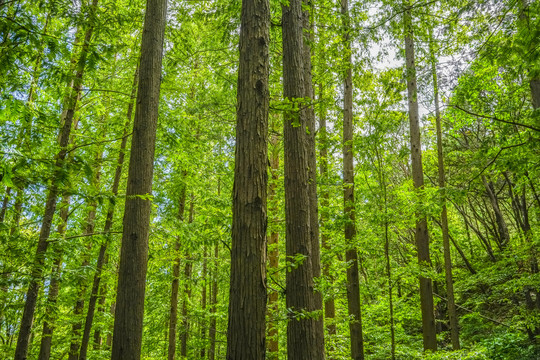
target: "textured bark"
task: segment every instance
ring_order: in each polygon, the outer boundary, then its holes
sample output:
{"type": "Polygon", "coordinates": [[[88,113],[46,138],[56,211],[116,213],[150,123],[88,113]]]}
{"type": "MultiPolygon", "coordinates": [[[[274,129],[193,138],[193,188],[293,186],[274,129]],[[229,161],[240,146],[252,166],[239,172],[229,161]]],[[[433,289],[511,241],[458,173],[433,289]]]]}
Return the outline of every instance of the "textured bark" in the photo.
{"type": "Polygon", "coordinates": [[[121,249],[111,360],[140,360],[143,324],[145,286],[148,255],[148,241],[151,210],[151,200],[153,169],[161,75],[167,0],[147,0],[145,21],[142,38],[137,104],[134,122],[133,137],[128,174],[121,249]]]}
{"type": "MultiPolygon", "coordinates": [[[[79,356],[79,360],[86,360],[92,325],[99,293],[102,271],[107,262],[106,254],[108,245],[111,239],[110,232],[112,228],[116,202],[115,198],[118,194],[118,192],[125,155],[129,130],[132,119],[132,115],[137,88],[138,78],[138,67],[137,65],[133,81],[131,96],[127,111],[126,120],[123,132],[123,137],[121,141],[117,163],[111,191],[113,197],[109,203],[103,232],[106,238],[100,247],[92,287],[91,293],[88,304],[88,309],[85,321],[79,356]]],[[[102,294],[103,300],[105,296],[102,294]]],[[[98,332],[98,339],[100,337],[98,332]]]]}
{"type": "MultiPolygon", "coordinates": [[[[411,160],[412,164],[412,171],[414,187],[420,192],[424,185],[421,147],[418,102],[417,97],[416,70],[415,65],[414,40],[410,0],[403,0],[404,9],[403,20],[405,39],[408,100],[410,127],[411,160]]],[[[419,276],[424,350],[436,351],[437,347],[434,311],[432,282],[430,278],[419,276]]],[[[415,233],[415,240],[417,249],[418,261],[422,267],[431,266],[429,250],[429,236],[427,226],[427,221],[425,215],[417,214],[416,228],[415,233]]]]}
{"type": "MultiPolygon", "coordinates": [[[[276,319],[278,315],[278,292],[274,289],[270,289],[269,295],[268,312],[269,316],[268,327],[268,335],[267,342],[268,358],[274,360],[279,358],[278,328],[276,319]]],[[[269,204],[271,204],[271,212],[273,215],[272,221],[275,225],[279,219],[279,215],[278,201],[276,197],[276,192],[277,182],[279,178],[279,139],[276,134],[272,134],[270,142],[271,146],[270,164],[272,181],[269,187],[269,204]]],[[[279,250],[278,245],[279,239],[279,235],[275,227],[273,227],[268,240],[268,246],[269,268],[270,278],[277,276],[279,269],[279,250]]]]}
{"type": "Polygon", "coordinates": [[[265,0],[242,0],[240,43],[240,59],[238,77],[235,165],[233,196],[233,211],[229,316],[227,339],[227,359],[235,360],[250,359],[264,359],[266,351],[265,330],[266,300],[266,265],[265,256],[267,220],[267,159],[269,92],[268,84],[269,70],[269,31],[270,17],[269,2],[265,0]]]}
{"type": "Polygon", "coordinates": [[[214,247],[214,267],[212,277],[211,297],[210,302],[210,312],[211,314],[209,330],[210,345],[208,353],[208,360],[215,360],[216,344],[216,315],[215,317],[217,304],[218,283],[217,279],[218,275],[219,248],[217,241],[214,247]]]}
{"type": "MultiPolygon", "coordinates": [[[[171,294],[169,320],[168,345],[168,360],[174,360],[176,351],[176,338],[178,314],[178,296],[179,286],[180,264],[180,239],[177,237],[175,244],[174,253],[175,251],[175,257],[173,263],[173,280],[171,286],[171,294]]],[[[178,205],[178,219],[180,223],[184,221],[184,216],[186,197],[186,186],[182,184],[178,205]]],[[[184,178],[186,173],[184,172],[184,178]]]]}
{"type": "Polygon", "coordinates": [[[453,350],[460,350],[458,320],[454,295],[452,268],[448,223],[446,200],[446,193],[444,161],[442,142],[442,136],[441,117],[439,103],[438,77],[437,73],[435,53],[432,34],[432,30],[430,29],[430,44],[431,65],[434,93],[436,120],[437,148],[438,160],[438,175],[439,187],[442,197],[441,228],[443,240],[443,247],[445,275],[448,315],[452,346],[453,350]]]}
{"type": "MultiPolygon", "coordinates": [[[[64,107],[62,126],[59,132],[59,151],[55,157],[55,168],[49,188],[37,246],[32,267],[32,273],[30,282],[26,296],[26,300],[20,324],[20,327],[15,354],[15,360],[26,360],[36,304],[43,274],[43,266],[47,249],[49,244],[49,237],[56,208],[57,200],[60,190],[59,183],[55,180],[60,178],[64,170],[70,138],[74,115],[82,87],[83,78],[89,46],[93,31],[93,23],[91,20],[89,26],[86,31],[78,62],[77,61],[76,72],[72,82],[71,90],[64,107]]],[[[98,0],[93,0],[91,7],[92,14],[97,7],[98,0]]]]}
{"type": "MultiPolygon", "coordinates": [[[[317,176],[317,162],[315,131],[316,127],[315,114],[313,102],[315,96],[314,92],[312,79],[311,48],[309,44],[315,42],[313,25],[310,21],[310,11],[312,11],[311,0],[305,0],[302,4],[306,10],[303,13],[304,41],[303,43],[304,77],[304,87],[305,93],[304,98],[311,103],[306,108],[306,121],[308,146],[309,190],[310,225],[311,245],[311,255],[313,270],[313,276],[317,278],[321,276],[320,245],[319,240],[320,236],[318,218],[317,176]]],[[[316,343],[322,343],[324,349],[324,323],[322,294],[318,290],[315,294],[315,308],[319,313],[316,318],[316,343]]]]}
{"type": "Polygon", "coordinates": [[[282,5],[283,43],[283,73],[284,97],[290,106],[284,113],[284,150],[286,237],[286,253],[287,261],[295,263],[286,273],[286,304],[290,312],[287,328],[287,358],[297,360],[304,359],[315,360],[324,358],[324,344],[317,340],[318,323],[315,318],[316,304],[313,277],[312,247],[310,223],[309,162],[309,142],[307,132],[306,104],[302,100],[305,95],[303,44],[303,20],[301,0],[291,0],[288,5],[282,5]]]}
{"type": "Polygon", "coordinates": [[[361,314],[360,291],[358,261],[356,245],[355,207],[354,192],[353,133],[353,95],[352,72],[352,59],[350,37],[350,25],[348,5],[348,0],[341,0],[341,11],[343,18],[344,46],[344,60],[347,67],[344,74],[344,94],[343,117],[343,176],[344,212],[346,220],[344,230],[347,247],[346,255],[347,269],[347,297],[351,350],[351,357],[355,360],[363,360],[364,356],[361,314]]]}
{"type": "MultiPolygon", "coordinates": [[[[54,260],[49,287],[46,308],[46,314],[43,326],[40,347],[40,351],[38,356],[38,360],[49,360],[51,352],[52,339],[55,327],[54,328],[56,305],[59,292],[61,271],[62,268],[63,252],[59,245],[56,245],[54,251],[54,260]]],[[[60,239],[64,236],[66,231],[69,212],[70,196],[68,195],[64,195],[60,207],[60,222],[57,228],[57,232],[60,239]]]]}

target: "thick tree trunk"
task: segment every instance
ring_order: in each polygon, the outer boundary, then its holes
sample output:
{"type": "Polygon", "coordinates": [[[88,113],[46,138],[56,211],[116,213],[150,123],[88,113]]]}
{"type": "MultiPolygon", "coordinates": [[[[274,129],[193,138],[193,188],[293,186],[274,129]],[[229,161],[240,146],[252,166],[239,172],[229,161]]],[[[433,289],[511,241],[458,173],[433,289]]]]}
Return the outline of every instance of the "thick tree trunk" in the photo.
{"type": "MultiPolygon", "coordinates": [[[[55,257],[50,280],[47,300],[45,321],[44,319],[40,347],[40,351],[38,356],[38,360],[49,360],[51,352],[52,339],[55,327],[54,324],[56,320],[54,314],[56,310],[56,304],[59,292],[63,255],[63,251],[58,244],[54,247],[55,257]]],[[[60,205],[60,223],[57,228],[57,231],[59,238],[63,238],[67,228],[67,222],[69,213],[70,195],[64,195],[60,205]]]]}
{"type": "MultiPolygon", "coordinates": [[[[408,100],[409,110],[411,155],[413,179],[414,187],[420,192],[424,185],[420,134],[419,115],[417,95],[414,41],[410,0],[403,0],[404,11],[403,16],[405,42],[408,100]]],[[[432,282],[430,278],[420,276],[419,280],[420,284],[420,294],[422,318],[424,350],[436,351],[437,347],[434,311],[432,282]]],[[[417,214],[418,218],[416,224],[415,238],[419,262],[422,267],[431,266],[429,247],[429,237],[427,227],[427,221],[425,215],[417,214]]]]}
{"type": "MultiPolygon", "coordinates": [[[[62,126],[59,133],[59,147],[60,149],[55,158],[55,170],[48,191],[46,203],[32,270],[32,275],[26,296],[26,300],[21,321],[15,354],[15,360],[26,360],[36,304],[43,274],[43,266],[47,249],[49,244],[49,237],[56,208],[57,200],[60,190],[58,182],[55,180],[62,176],[68,152],[67,146],[69,144],[74,115],[82,87],[83,77],[90,43],[93,31],[93,21],[91,21],[87,29],[76,68],[76,73],[73,79],[70,93],[64,106],[62,126]]],[[[93,0],[90,10],[93,14],[97,6],[98,0],[93,0]]]]}
{"type": "Polygon", "coordinates": [[[142,37],[141,54],[137,102],[134,124],[133,137],[128,175],[118,282],[111,360],[140,360],[143,324],[145,286],[148,255],[148,243],[151,203],[153,168],[158,111],[167,2],[166,0],[147,0],[145,22],[142,37]]]}
{"type": "MultiPolygon", "coordinates": [[[[317,278],[321,276],[321,267],[320,254],[318,212],[317,181],[317,162],[315,131],[316,127],[315,114],[313,102],[315,96],[313,86],[312,77],[311,48],[309,44],[315,42],[313,29],[313,25],[310,21],[310,13],[312,10],[311,0],[304,0],[303,5],[306,10],[303,13],[304,40],[303,45],[304,88],[305,92],[304,99],[310,102],[306,109],[306,120],[308,147],[309,191],[310,226],[311,242],[311,255],[313,270],[313,276],[317,278]]],[[[315,309],[321,313],[316,318],[316,343],[322,343],[324,349],[324,323],[322,294],[318,291],[315,294],[315,309]]]]}
{"type": "MultiPolygon", "coordinates": [[[[276,197],[276,192],[277,182],[279,178],[279,155],[280,151],[278,135],[272,134],[270,142],[271,146],[270,164],[272,181],[269,187],[269,197],[268,201],[271,207],[271,213],[273,214],[271,232],[268,238],[268,248],[269,268],[270,278],[276,277],[279,271],[279,250],[278,246],[279,240],[279,235],[276,228],[279,217],[278,199],[276,197]]],[[[278,315],[278,292],[274,289],[270,289],[269,295],[268,312],[268,332],[267,343],[268,359],[277,360],[279,356],[278,325],[276,320],[278,315]]]]}
{"type": "Polygon", "coordinates": [[[297,360],[304,359],[315,360],[324,358],[324,344],[317,340],[318,324],[314,316],[306,316],[302,314],[317,311],[314,288],[311,232],[310,227],[309,157],[310,157],[306,111],[306,105],[302,100],[305,96],[303,46],[302,0],[291,0],[288,5],[282,5],[283,43],[283,73],[284,95],[289,107],[284,114],[285,209],[286,217],[286,255],[288,260],[296,264],[286,272],[286,304],[291,313],[287,328],[287,348],[288,358],[297,360]]]}
{"type": "Polygon", "coordinates": [[[441,117],[439,105],[439,99],[438,78],[437,74],[435,53],[432,35],[432,30],[430,30],[430,44],[431,62],[435,104],[437,142],[438,164],[438,170],[439,190],[441,191],[442,199],[441,226],[443,241],[443,246],[445,273],[447,301],[451,339],[453,350],[460,350],[458,321],[454,296],[452,268],[448,223],[446,200],[446,193],[444,161],[442,142],[442,136],[441,117]]]}
{"type": "Polygon", "coordinates": [[[108,245],[111,239],[110,231],[112,230],[116,199],[113,199],[118,195],[118,191],[121,177],[130,126],[132,119],[132,115],[137,88],[138,78],[138,65],[134,75],[131,95],[126,117],[126,121],[123,132],[123,137],[120,146],[116,169],[111,190],[113,198],[109,203],[105,224],[103,231],[105,239],[101,245],[98,256],[91,293],[88,304],[88,309],[85,321],[79,356],[79,360],[86,360],[92,325],[99,293],[102,271],[107,262],[106,254],[108,245]]]}
{"type": "MultiPolygon", "coordinates": [[[[173,278],[171,288],[171,294],[169,320],[168,345],[168,360],[174,360],[176,351],[176,338],[178,314],[178,296],[179,286],[180,264],[180,239],[177,237],[174,250],[175,256],[173,264],[173,278]]],[[[183,183],[180,193],[178,205],[178,219],[181,224],[184,220],[184,216],[186,197],[186,185],[183,183]]],[[[184,170],[184,179],[186,174],[184,170]]]]}
{"type": "Polygon", "coordinates": [[[364,360],[363,337],[362,330],[358,258],[356,246],[356,234],[354,188],[353,137],[353,95],[352,72],[352,59],[350,37],[350,25],[348,5],[348,0],[341,0],[341,11],[343,19],[344,44],[345,48],[344,60],[346,64],[346,69],[344,75],[344,94],[343,117],[343,170],[344,212],[346,219],[344,233],[345,231],[345,241],[347,245],[346,258],[347,266],[347,296],[351,350],[352,359],[357,360],[364,360]]]}
{"type": "Polygon", "coordinates": [[[229,316],[227,339],[227,359],[235,360],[250,359],[264,359],[266,351],[265,331],[266,299],[266,260],[267,198],[267,165],[269,90],[269,36],[270,12],[268,0],[242,0],[240,44],[240,59],[238,75],[236,143],[233,200],[233,211],[229,316]]]}

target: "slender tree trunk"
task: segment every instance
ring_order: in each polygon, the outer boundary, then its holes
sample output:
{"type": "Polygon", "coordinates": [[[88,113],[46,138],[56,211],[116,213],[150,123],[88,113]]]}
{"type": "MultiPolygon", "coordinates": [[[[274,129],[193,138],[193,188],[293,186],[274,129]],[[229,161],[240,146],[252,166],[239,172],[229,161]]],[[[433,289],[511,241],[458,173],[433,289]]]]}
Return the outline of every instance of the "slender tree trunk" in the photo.
{"type": "Polygon", "coordinates": [[[286,306],[291,311],[287,327],[287,348],[288,358],[298,360],[304,359],[315,360],[324,358],[324,343],[317,341],[318,324],[314,316],[303,316],[306,312],[310,313],[316,311],[316,303],[313,276],[313,260],[310,224],[309,161],[309,153],[308,127],[305,104],[302,100],[305,96],[303,46],[302,0],[291,0],[288,5],[282,4],[283,44],[283,72],[284,96],[290,107],[284,112],[284,147],[286,238],[286,260],[296,264],[288,269],[286,275],[286,306]]]}
{"type": "MultiPolygon", "coordinates": [[[[424,186],[419,119],[419,115],[417,95],[414,41],[410,0],[403,0],[404,9],[403,18],[405,38],[405,45],[409,112],[410,126],[410,137],[412,168],[414,188],[420,192],[424,186]]],[[[436,351],[437,347],[434,311],[432,282],[430,278],[419,276],[424,350],[436,351]]],[[[415,237],[419,263],[421,267],[426,267],[431,266],[429,250],[429,237],[427,227],[427,221],[425,215],[421,214],[417,214],[415,237]]]]}
{"type": "Polygon", "coordinates": [[[202,315],[200,319],[200,334],[202,342],[202,346],[200,352],[200,358],[204,360],[206,353],[206,348],[207,344],[206,339],[206,320],[207,316],[206,312],[207,304],[207,278],[208,274],[207,265],[207,260],[208,254],[206,245],[204,245],[203,258],[202,283],[201,305],[202,311],[202,315]]]}
{"type": "Polygon", "coordinates": [[[4,223],[5,216],[8,205],[10,199],[11,191],[12,193],[12,188],[10,187],[6,187],[6,188],[3,201],[2,202],[2,206],[0,212],[0,223],[4,223]]]}
{"type": "Polygon", "coordinates": [[[233,211],[229,316],[227,339],[227,359],[235,360],[250,359],[264,359],[266,351],[265,331],[266,299],[266,260],[267,198],[267,166],[269,91],[269,36],[270,12],[268,0],[242,0],[240,43],[240,59],[238,75],[236,143],[233,200],[233,211]]]}
{"type": "MultiPolygon", "coordinates": [[[[279,178],[279,153],[280,151],[278,135],[272,133],[270,142],[271,146],[270,164],[272,181],[269,187],[269,204],[271,204],[272,222],[271,232],[268,241],[269,273],[269,277],[272,279],[278,275],[279,269],[279,250],[278,246],[279,240],[279,235],[276,228],[279,215],[278,201],[276,197],[276,192],[277,182],[279,178]]],[[[277,360],[279,356],[278,326],[276,321],[278,314],[278,291],[274,289],[270,289],[269,295],[268,314],[268,336],[267,341],[268,359],[277,360]]]]}
{"type": "MultiPolygon", "coordinates": [[[[111,240],[111,236],[110,232],[112,228],[116,202],[115,198],[118,194],[119,187],[129,133],[137,87],[138,79],[138,64],[134,76],[131,95],[126,117],[126,121],[123,132],[123,136],[121,141],[117,163],[111,191],[113,198],[109,203],[106,218],[105,225],[103,231],[105,238],[100,247],[93,282],[91,293],[88,304],[88,309],[85,322],[79,357],[79,360],[86,360],[92,325],[99,293],[102,271],[107,262],[106,254],[108,245],[111,240]]],[[[105,296],[102,291],[102,299],[105,300],[105,296]]],[[[98,331],[98,340],[100,338],[98,331]]],[[[100,341],[96,341],[98,344],[100,341]]]]}
{"type": "MultiPolygon", "coordinates": [[[[184,278],[184,287],[183,291],[184,293],[182,309],[182,331],[180,336],[181,344],[181,356],[184,358],[188,356],[188,342],[190,330],[190,323],[188,317],[188,305],[190,301],[192,293],[191,291],[192,263],[192,258],[189,253],[189,248],[188,250],[186,246],[185,253],[184,278]]],[[[192,223],[194,218],[194,196],[192,192],[190,201],[189,216],[188,223],[192,223]]]]}
{"type": "Polygon", "coordinates": [[[145,22],[142,37],[141,54],[137,102],[135,117],[127,186],[121,249],[111,360],[140,360],[143,325],[145,287],[148,256],[148,243],[151,203],[153,168],[158,111],[167,2],[166,0],[147,0],[145,22]]]}
{"type": "MultiPolygon", "coordinates": [[[[36,304],[41,283],[46,252],[49,244],[49,237],[56,208],[57,200],[60,189],[57,181],[62,175],[66,161],[68,147],[74,115],[82,86],[83,78],[89,46],[93,31],[93,26],[94,22],[90,20],[89,26],[86,32],[76,69],[76,73],[73,82],[71,93],[68,97],[68,101],[63,105],[65,115],[62,122],[62,127],[59,133],[59,147],[60,149],[55,158],[55,169],[49,186],[45,208],[33,265],[32,266],[32,275],[26,296],[26,300],[21,321],[15,354],[15,360],[26,360],[36,304]]],[[[90,10],[93,15],[97,6],[98,0],[93,0],[90,10]]]]}
{"type": "MultiPolygon", "coordinates": [[[[55,257],[50,280],[46,309],[46,315],[44,320],[39,353],[38,360],[49,360],[50,358],[53,333],[55,328],[54,323],[56,322],[55,315],[57,298],[59,293],[62,264],[63,256],[63,252],[59,244],[56,244],[54,257],[55,257]]],[[[69,213],[70,195],[64,195],[60,207],[60,223],[58,226],[57,231],[59,238],[63,238],[67,228],[67,222],[69,213]]]]}
{"type": "Polygon", "coordinates": [[[351,349],[351,355],[353,360],[364,360],[364,354],[361,314],[360,291],[358,261],[356,246],[355,206],[354,195],[353,130],[353,96],[352,73],[352,59],[350,37],[350,25],[348,5],[348,0],[341,0],[341,12],[343,19],[344,45],[344,60],[346,64],[346,69],[344,75],[344,94],[343,117],[343,165],[344,211],[346,219],[345,228],[345,241],[347,245],[346,258],[347,266],[347,295],[349,322],[351,349]]]}
{"type": "Polygon", "coordinates": [[[208,353],[208,360],[215,360],[216,346],[216,315],[218,286],[218,280],[217,282],[218,273],[219,247],[217,241],[214,247],[214,267],[212,277],[212,282],[210,306],[210,312],[211,314],[209,331],[210,345],[208,353]]]}
{"type": "MultiPolygon", "coordinates": [[[[180,239],[177,237],[174,250],[175,254],[173,265],[173,279],[171,287],[170,314],[169,321],[168,344],[168,360],[174,360],[176,351],[176,339],[178,314],[178,296],[179,286],[180,264],[180,239]]],[[[184,216],[186,197],[186,185],[183,183],[180,193],[178,208],[178,219],[181,224],[184,220],[184,216]]],[[[184,179],[187,173],[184,171],[184,179]]]]}
{"type": "Polygon", "coordinates": [[[493,182],[487,181],[486,177],[482,174],[482,180],[486,190],[486,192],[490,201],[495,215],[495,219],[497,224],[500,241],[501,248],[504,248],[509,242],[509,233],[507,225],[499,206],[499,202],[495,193],[493,182]]]}
{"type": "MultiPolygon", "coordinates": [[[[330,252],[329,236],[325,229],[325,225],[329,218],[328,211],[330,197],[327,189],[328,183],[328,136],[327,134],[326,109],[324,106],[319,119],[320,165],[320,174],[323,184],[321,188],[321,208],[320,217],[321,237],[322,247],[325,252],[330,252]]],[[[334,322],[335,314],[335,304],[333,296],[328,298],[324,303],[325,311],[325,318],[330,320],[328,321],[326,327],[329,335],[336,335],[336,326],[334,322]]],[[[323,276],[331,285],[333,282],[333,277],[330,270],[330,261],[328,261],[323,264],[323,276]]],[[[324,96],[324,91],[322,85],[320,85],[320,89],[319,102],[322,103],[324,96]]],[[[329,351],[333,350],[333,346],[330,346],[329,351]]]]}
{"type": "Polygon", "coordinates": [[[434,92],[436,120],[437,146],[438,160],[438,172],[439,188],[442,198],[441,226],[443,241],[443,246],[445,273],[447,301],[451,339],[453,350],[460,350],[458,320],[454,296],[452,269],[448,223],[446,200],[446,191],[444,162],[442,142],[442,136],[441,117],[439,105],[439,95],[438,80],[436,64],[435,51],[433,41],[432,30],[430,27],[430,47],[431,63],[434,92]]]}

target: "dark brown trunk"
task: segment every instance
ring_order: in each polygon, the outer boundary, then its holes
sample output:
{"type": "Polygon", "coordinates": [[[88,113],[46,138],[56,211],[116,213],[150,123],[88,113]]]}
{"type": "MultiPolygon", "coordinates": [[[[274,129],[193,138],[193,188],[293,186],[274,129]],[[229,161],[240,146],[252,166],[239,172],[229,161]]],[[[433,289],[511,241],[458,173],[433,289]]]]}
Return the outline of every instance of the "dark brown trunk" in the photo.
{"type": "Polygon", "coordinates": [[[430,27],[430,49],[432,73],[434,93],[436,120],[437,147],[438,161],[438,174],[439,188],[442,197],[441,228],[443,240],[443,246],[447,303],[452,346],[453,350],[460,350],[458,321],[454,296],[452,268],[448,223],[446,200],[446,193],[444,161],[442,142],[442,136],[441,117],[439,105],[439,97],[438,78],[436,65],[435,51],[433,41],[432,30],[430,27]]]}
{"type": "Polygon", "coordinates": [[[343,19],[344,45],[344,59],[346,66],[344,74],[343,132],[343,177],[344,211],[346,220],[344,230],[347,247],[346,255],[347,269],[347,296],[351,350],[352,359],[356,360],[360,360],[364,359],[363,339],[362,328],[358,258],[356,246],[356,234],[354,188],[353,137],[353,95],[352,72],[352,59],[350,37],[350,25],[348,4],[348,0],[341,0],[341,12],[343,19]]]}
{"type": "Polygon", "coordinates": [[[167,0],[147,0],[145,22],[142,37],[137,103],[135,114],[131,152],[128,174],[118,281],[111,360],[140,360],[142,338],[146,274],[148,257],[148,241],[151,210],[151,200],[153,173],[153,168],[160,88],[167,0]]]}
{"type": "MultiPolygon", "coordinates": [[[[56,244],[54,251],[54,262],[51,275],[47,300],[45,320],[44,320],[38,360],[50,360],[52,340],[55,327],[54,324],[56,320],[53,315],[56,309],[56,304],[59,292],[62,266],[63,252],[59,244],[56,244]]],[[[69,212],[70,196],[68,195],[64,195],[60,205],[60,223],[58,226],[57,231],[59,238],[63,238],[66,231],[69,212]]]]}
{"type": "MultiPolygon", "coordinates": [[[[420,192],[424,185],[420,132],[416,77],[414,46],[414,38],[410,0],[403,0],[404,9],[403,20],[405,39],[405,47],[407,79],[408,100],[410,127],[410,138],[412,170],[414,187],[420,192]]],[[[432,282],[430,278],[419,276],[424,350],[436,351],[437,347],[434,311],[432,282]]],[[[425,268],[431,266],[429,247],[429,236],[427,228],[427,221],[425,215],[421,214],[417,214],[415,237],[418,259],[420,266],[425,268]]]]}
{"type": "MultiPolygon", "coordinates": [[[[102,271],[107,262],[106,254],[108,245],[111,239],[110,232],[112,228],[116,202],[115,198],[118,194],[119,185],[125,156],[125,151],[130,130],[130,126],[132,119],[132,115],[137,88],[138,78],[138,65],[134,75],[131,95],[126,116],[126,121],[123,132],[123,137],[121,143],[111,191],[113,197],[110,201],[108,207],[105,224],[103,231],[105,239],[100,247],[93,282],[83,333],[80,350],[79,360],[86,360],[92,325],[99,293],[102,271]]],[[[102,294],[103,302],[106,297],[102,294]]],[[[100,339],[99,331],[98,334],[97,338],[100,339]]],[[[101,343],[99,339],[96,344],[101,343]]]]}
{"type": "MultiPolygon", "coordinates": [[[[271,172],[271,183],[269,187],[269,197],[268,201],[271,207],[272,221],[271,232],[268,241],[269,275],[270,279],[274,280],[278,276],[279,270],[279,250],[278,245],[279,239],[279,235],[277,231],[277,223],[279,219],[279,213],[278,200],[276,197],[276,189],[279,178],[279,152],[280,154],[279,138],[277,134],[273,133],[270,140],[271,146],[270,164],[271,172]]],[[[277,320],[278,314],[278,291],[274,288],[276,285],[276,281],[272,281],[269,292],[268,315],[268,334],[267,341],[268,359],[277,360],[279,357],[278,324],[277,320]]]]}
{"type": "Polygon", "coordinates": [[[266,291],[266,252],[268,160],[267,156],[269,95],[269,36],[270,12],[268,0],[242,0],[240,47],[240,58],[238,74],[237,112],[234,187],[233,191],[233,211],[229,313],[227,337],[227,359],[235,360],[250,359],[264,359],[266,351],[265,322],[267,296],[266,291]]]}
{"type": "MultiPolygon", "coordinates": [[[[169,321],[168,344],[168,360],[174,360],[176,351],[176,338],[178,314],[178,296],[179,286],[180,264],[180,239],[177,237],[175,244],[174,252],[175,256],[173,264],[173,278],[171,288],[170,313],[169,321]]],[[[178,205],[178,218],[180,222],[183,222],[184,216],[186,197],[186,185],[183,183],[180,193],[178,205]]],[[[184,170],[184,179],[187,173],[184,170]]]]}
{"type": "Polygon", "coordinates": [[[4,198],[2,202],[2,207],[0,211],[0,223],[4,223],[5,216],[10,198],[10,196],[12,189],[11,187],[6,187],[6,192],[5,190],[4,198]]]}
{"type": "Polygon", "coordinates": [[[314,288],[311,232],[310,227],[309,158],[310,154],[306,113],[304,76],[302,6],[302,0],[291,0],[288,5],[282,4],[283,44],[283,73],[284,97],[289,107],[284,113],[284,145],[286,248],[286,258],[295,265],[286,270],[286,305],[289,310],[289,320],[287,324],[287,350],[288,358],[298,360],[304,359],[315,360],[324,358],[324,343],[317,342],[318,324],[313,315],[305,316],[306,312],[311,313],[317,310],[314,288]]]}
{"type": "Polygon", "coordinates": [[[487,194],[490,201],[495,215],[495,219],[497,224],[499,237],[500,237],[500,244],[503,249],[509,242],[509,232],[501,210],[500,209],[498,199],[495,192],[494,186],[492,182],[487,180],[485,176],[482,176],[482,180],[487,194]]]}
{"type": "MultiPolygon", "coordinates": [[[[76,73],[72,81],[71,91],[63,107],[65,116],[63,117],[62,126],[59,132],[59,147],[60,149],[55,158],[55,168],[48,191],[43,218],[31,273],[32,275],[26,296],[26,300],[20,324],[20,327],[14,360],[26,360],[36,304],[41,283],[46,252],[49,244],[49,237],[57,202],[58,195],[60,191],[58,179],[62,176],[68,153],[67,148],[70,138],[74,115],[77,105],[82,87],[83,77],[86,64],[86,60],[93,31],[93,21],[91,21],[87,29],[76,68],[76,73]]],[[[98,0],[93,0],[91,7],[91,12],[94,13],[97,6],[98,0]]]]}

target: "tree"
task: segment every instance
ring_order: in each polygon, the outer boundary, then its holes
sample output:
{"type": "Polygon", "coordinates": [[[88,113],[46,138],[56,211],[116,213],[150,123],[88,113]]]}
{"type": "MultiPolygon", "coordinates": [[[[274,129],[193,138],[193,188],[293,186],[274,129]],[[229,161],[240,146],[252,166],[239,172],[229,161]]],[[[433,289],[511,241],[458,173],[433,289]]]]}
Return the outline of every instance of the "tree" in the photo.
{"type": "Polygon", "coordinates": [[[141,349],[146,273],[148,257],[148,243],[155,144],[161,76],[163,48],[167,6],[167,0],[147,0],[145,20],[142,38],[137,101],[135,115],[127,185],[118,281],[112,350],[112,359],[140,359],[141,349]]]}
{"type": "Polygon", "coordinates": [[[270,14],[269,2],[265,0],[242,0],[240,43],[240,59],[238,72],[235,165],[233,196],[233,214],[231,260],[231,277],[229,301],[229,320],[227,334],[227,359],[264,359],[266,350],[266,266],[267,192],[268,176],[267,172],[268,122],[269,96],[268,82],[269,72],[269,36],[270,14]]]}

